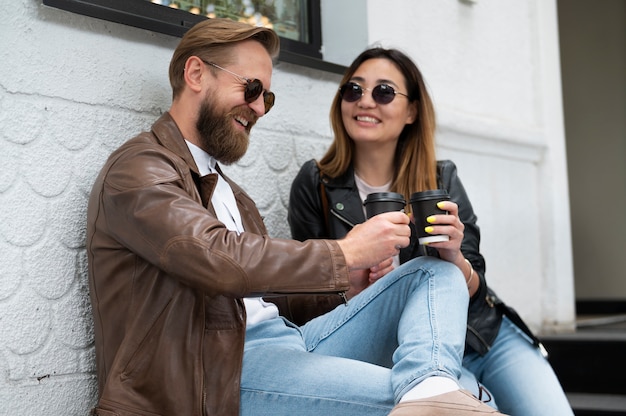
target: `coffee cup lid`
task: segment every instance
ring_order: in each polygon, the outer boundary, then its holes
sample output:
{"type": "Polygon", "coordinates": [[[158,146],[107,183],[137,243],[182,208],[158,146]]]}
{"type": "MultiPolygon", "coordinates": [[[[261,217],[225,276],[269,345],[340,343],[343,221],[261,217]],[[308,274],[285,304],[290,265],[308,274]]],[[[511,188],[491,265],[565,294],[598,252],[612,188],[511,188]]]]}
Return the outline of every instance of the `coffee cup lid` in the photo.
{"type": "Polygon", "coordinates": [[[377,193],[372,193],[367,196],[364,202],[364,204],[371,202],[378,202],[382,201],[391,202],[398,202],[405,203],[405,199],[403,195],[399,193],[391,192],[375,192],[377,193]]]}
{"type": "Polygon", "coordinates": [[[417,202],[423,200],[427,200],[437,198],[449,198],[448,192],[444,189],[435,189],[433,190],[429,190],[418,192],[413,193],[410,198],[410,203],[417,202]]]}

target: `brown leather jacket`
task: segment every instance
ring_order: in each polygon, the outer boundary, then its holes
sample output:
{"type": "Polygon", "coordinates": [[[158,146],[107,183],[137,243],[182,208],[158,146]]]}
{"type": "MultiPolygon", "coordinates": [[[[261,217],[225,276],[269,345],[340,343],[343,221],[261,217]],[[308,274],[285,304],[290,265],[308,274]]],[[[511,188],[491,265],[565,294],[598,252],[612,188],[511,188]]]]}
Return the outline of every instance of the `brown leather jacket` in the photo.
{"type": "Polygon", "coordinates": [[[234,192],[246,232],[238,236],[216,219],[210,200],[217,178],[215,174],[201,176],[174,120],[167,112],[153,126],[151,132],[144,132],[123,145],[110,156],[95,183],[89,200],[87,238],[90,292],[94,320],[99,396],[95,415],[239,415],[239,390],[246,316],[241,298],[249,296],[270,296],[294,293],[334,293],[348,290],[348,274],[344,256],[336,242],[329,240],[311,240],[303,243],[269,238],[255,204],[243,190],[227,178],[234,192]]]}

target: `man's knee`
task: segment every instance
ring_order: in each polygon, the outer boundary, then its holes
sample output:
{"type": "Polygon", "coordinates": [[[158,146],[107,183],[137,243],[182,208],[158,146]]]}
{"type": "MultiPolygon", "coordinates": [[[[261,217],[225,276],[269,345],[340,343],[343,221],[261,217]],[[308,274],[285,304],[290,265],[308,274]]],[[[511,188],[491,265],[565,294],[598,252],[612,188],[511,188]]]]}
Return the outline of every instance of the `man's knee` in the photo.
{"type": "Polygon", "coordinates": [[[422,279],[432,279],[436,278],[440,281],[445,281],[450,285],[462,289],[466,288],[465,277],[460,269],[452,263],[436,257],[428,256],[423,256],[412,259],[404,265],[412,269],[412,273],[420,274],[422,279]]]}

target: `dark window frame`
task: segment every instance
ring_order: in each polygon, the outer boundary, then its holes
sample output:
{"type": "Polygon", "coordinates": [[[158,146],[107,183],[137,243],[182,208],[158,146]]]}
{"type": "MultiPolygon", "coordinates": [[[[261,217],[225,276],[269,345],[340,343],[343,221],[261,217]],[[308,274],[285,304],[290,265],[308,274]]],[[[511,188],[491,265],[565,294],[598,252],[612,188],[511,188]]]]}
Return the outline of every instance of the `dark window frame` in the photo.
{"type": "MultiPolygon", "coordinates": [[[[208,18],[184,11],[162,6],[143,0],[42,0],[44,5],[91,17],[144,29],[177,37],[182,37],[187,30],[195,24],[208,18]]],[[[320,0],[309,0],[309,8],[307,14],[310,31],[309,35],[310,43],[300,42],[281,37],[281,51],[277,60],[340,74],[345,70],[343,66],[324,61],[320,52],[322,43],[321,28],[320,0]]]]}

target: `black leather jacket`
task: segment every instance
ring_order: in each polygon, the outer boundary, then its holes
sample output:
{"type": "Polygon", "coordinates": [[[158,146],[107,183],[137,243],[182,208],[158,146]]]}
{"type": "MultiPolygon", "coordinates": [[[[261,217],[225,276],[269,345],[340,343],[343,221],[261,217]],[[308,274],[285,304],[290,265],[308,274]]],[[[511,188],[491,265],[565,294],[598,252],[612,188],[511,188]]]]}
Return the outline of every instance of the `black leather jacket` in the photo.
{"type": "MultiPolygon", "coordinates": [[[[364,222],[365,218],[362,202],[355,181],[352,167],[343,176],[336,178],[321,178],[319,170],[314,160],[310,160],[302,166],[292,185],[289,203],[288,218],[293,238],[303,241],[312,238],[343,238],[354,225],[364,222]],[[324,214],[320,195],[322,179],[328,203],[329,215],[324,214]]],[[[470,300],[466,346],[483,355],[489,350],[499,330],[503,313],[493,305],[499,302],[496,296],[487,286],[485,279],[485,261],[479,250],[480,232],[476,223],[477,219],[465,190],[458,176],[455,164],[451,161],[438,161],[438,187],[447,190],[452,199],[459,207],[459,216],[465,227],[461,250],[463,254],[471,263],[480,282],[479,289],[470,300]]],[[[411,223],[412,233],[410,245],[400,251],[400,262],[403,263],[412,258],[424,255],[439,256],[435,248],[420,246],[417,242],[416,230],[411,223]]],[[[324,311],[309,305],[309,316],[301,316],[297,318],[300,322],[311,319],[324,311]]],[[[340,302],[338,298],[334,301],[320,297],[320,302],[331,308],[340,302]]]]}

